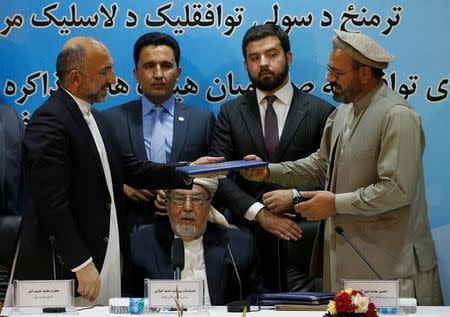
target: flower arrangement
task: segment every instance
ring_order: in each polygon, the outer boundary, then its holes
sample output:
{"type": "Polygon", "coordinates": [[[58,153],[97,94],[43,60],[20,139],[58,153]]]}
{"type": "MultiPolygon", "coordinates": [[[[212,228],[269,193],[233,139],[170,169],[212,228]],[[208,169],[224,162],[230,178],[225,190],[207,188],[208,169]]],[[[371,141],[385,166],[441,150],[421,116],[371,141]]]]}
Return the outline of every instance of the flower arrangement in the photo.
{"type": "Polygon", "coordinates": [[[374,304],[370,302],[369,298],[365,296],[362,292],[354,290],[351,288],[348,289],[337,291],[334,297],[334,300],[330,300],[328,306],[328,312],[323,316],[328,317],[354,317],[358,316],[365,317],[376,317],[378,316],[376,308],[374,304]]]}

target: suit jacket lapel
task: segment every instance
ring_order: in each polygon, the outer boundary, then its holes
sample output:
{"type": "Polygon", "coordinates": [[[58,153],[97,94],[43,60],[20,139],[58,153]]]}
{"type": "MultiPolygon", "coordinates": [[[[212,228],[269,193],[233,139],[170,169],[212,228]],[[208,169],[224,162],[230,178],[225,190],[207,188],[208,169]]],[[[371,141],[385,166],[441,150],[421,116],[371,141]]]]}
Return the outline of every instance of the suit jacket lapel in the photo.
{"type": "Polygon", "coordinates": [[[176,162],[180,161],[180,158],[185,144],[186,136],[187,138],[188,127],[190,123],[190,113],[185,105],[176,102],[174,108],[173,129],[173,134],[172,147],[169,162],[176,162]]]}
{"type": "Polygon", "coordinates": [[[262,129],[261,118],[258,103],[257,105],[256,93],[254,90],[249,96],[245,98],[240,109],[243,119],[247,127],[249,134],[253,141],[260,154],[262,159],[268,161],[268,155],[265,146],[263,134],[262,129]]]}
{"type": "Polygon", "coordinates": [[[170,226],[170,222],[168,220],[161,223],[155,225],[156,229],[156,233],[157,241],[156,245],[161,245],[162,252],[158,252],[154,247],[154,251],[153,257],[156,261],[156,265],[160,274],[161,278],[168,279],[173,279],[173,273],[171,261],[171,252],[172,244],[174,239],[174,235],[170,226]]]}
{"type": "Polygon", "coordinates": [[[208,224],[207,228],[203,237],[203,242],[205,258],[205,265],[208,284],[210,299],[212,304],[217,303],[219,298],[224,297],[224,286],[227,282],[223,280],[224,276],[223,273],[225,257],[226,255],[224,241],[220,239],[214,229],[213,229],[211,224],[208,224]]]}
{"type": "Polygon", "coordinates": [[[294,86],[294,92],[293,96],[289,110],[276,153],[276,161],[280,161],[283,155],[288,148],[290,142],[294,136],[296,132],[301,125],[307,113],[306,107],[307,103],[302,96],[302,92],[294,86]]]}
{"type": "Polygon", "coordinates": [[[107,190],[106,180],[97,147],[91,132],[81,111],[74,99],[63,89],[61,87],[56,93],[65,101],[64,104],[70,111],[74,120],[80,128],[78,132],[82,135],[81,138],[87,141],[90,151],[97,165],[97,169],[104,181],[106,190],[107,190]]]}
{"type": "MultiPolygon", "coordinates": [[[[115,150],[110,137],[107,132],[107,128],[105,125],[103,118],[95,109],[91,112],[95,119],[101,135],[104,144],[109,165],[110,169],[111,177],[113,185],[113,191],[115,192],[115,189],[120,188],[122,191],[122,184],[117,184],[114,182],[116,178],[114,172],[120,169],[120,162],[116,162],[118,161],[112,158],[116,157],[113,153],[115,150]]],[[[117,196],[118,192],[114,194],[117,196]]],[[[103,167],[101,167],[101,168],[103,172],[103,167]]],[[[105,183],[106,185],[106,178],[105,183]]],[[[101,165],[101,160],[100,163],[101,165]]]]}
{"type": "Polygon", "coordinates": [[[127,122],[129,134],[131,145],[137,158],[141,160],[148,160],[147,153],[145,149],[143,131],[143,125],[142,106],[141,99],[135,102],[137,103],[130,106],[130,110],[127,114],[127,122]]]}

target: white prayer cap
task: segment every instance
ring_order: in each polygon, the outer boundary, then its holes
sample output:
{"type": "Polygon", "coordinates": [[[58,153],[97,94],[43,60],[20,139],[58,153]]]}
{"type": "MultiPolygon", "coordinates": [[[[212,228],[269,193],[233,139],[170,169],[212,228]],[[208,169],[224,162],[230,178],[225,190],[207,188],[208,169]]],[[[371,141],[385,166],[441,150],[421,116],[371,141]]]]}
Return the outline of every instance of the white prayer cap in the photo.
{"type": "Polygon", "coordinates": [[[209,178],[194,178],[193,181],[194,184],[201,186],[209,193],[211,197],[214,196],[215,192],[217,191],[218,185],[218,177],[213,177],[209,178]]]}
{"type": "MultiPolygon", "coordinates": [[[[212,198],[217,190],[218,186],[218,177],[214,177],[210,178],[194,178],[193,183],[197,185],[201,186],[208,192],[209,192],[211,198],[212,198]]],[[[228,227],[230,226],[225,217],[217,210],[211,205],[208,217],[208,221],[214,223],[222,225],[228,227]]]]}
{"type": "Polygon", "coordinates": [[[334,29],[336,36],[333,37],[332,41],[334,46],[352,57],[352,58],[365,65],[380,69],[384,69],[388,67],[388,63],[394,60],[394,56],[393,56],[385,50],[377,43],[372,39],[366,35],[359,33],[346,32],[334,29]]]}

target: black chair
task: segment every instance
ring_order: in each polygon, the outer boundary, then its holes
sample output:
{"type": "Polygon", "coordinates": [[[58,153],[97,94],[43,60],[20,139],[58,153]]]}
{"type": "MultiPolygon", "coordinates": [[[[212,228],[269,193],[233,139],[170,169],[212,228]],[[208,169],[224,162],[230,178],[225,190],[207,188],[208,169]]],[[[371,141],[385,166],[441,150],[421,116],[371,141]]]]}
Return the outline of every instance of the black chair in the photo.
{"type": "Polygon", "coordinates": [[[6,292],[8,286],[8,282],[19,238],[20,230],[21,226],[22,216],[18,215],[1,215],[0,218],[0,302],[3,302],[6,292]]]}

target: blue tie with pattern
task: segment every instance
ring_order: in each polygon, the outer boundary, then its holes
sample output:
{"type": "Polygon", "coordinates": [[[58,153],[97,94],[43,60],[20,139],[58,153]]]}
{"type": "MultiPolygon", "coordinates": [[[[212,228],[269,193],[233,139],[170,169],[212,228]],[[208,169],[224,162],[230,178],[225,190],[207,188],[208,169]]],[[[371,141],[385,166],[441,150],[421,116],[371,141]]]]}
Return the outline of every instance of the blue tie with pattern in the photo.
{"type": "Polygon", "coordinates": [[[153,162],[162,163],[166,163],[165,142],[164,129],[163,127],[161,113],[164,109],[162,106],[154,106],[155,115],[155,119],[152,131],[151,140],[151,150],[150,148],[151,159],[153,162]]]}

